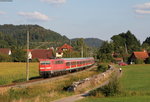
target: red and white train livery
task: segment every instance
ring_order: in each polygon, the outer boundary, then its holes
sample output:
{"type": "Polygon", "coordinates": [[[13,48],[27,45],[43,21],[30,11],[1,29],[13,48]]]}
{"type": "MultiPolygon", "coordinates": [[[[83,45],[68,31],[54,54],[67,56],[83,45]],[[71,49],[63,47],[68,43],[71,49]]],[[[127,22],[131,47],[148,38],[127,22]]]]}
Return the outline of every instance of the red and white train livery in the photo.
{"type": "Polygon", "coordinates": [[[92,57],[88,57],[90,58],[70,58],[54,59],[40,59],[39,68],[39,72],[42,77],[48,77],[57,73],[66,72],[70,72],[72,71],[81,69],[86,68],[93,65],[95,62],[94,63],[94,58],[92,57]]]}

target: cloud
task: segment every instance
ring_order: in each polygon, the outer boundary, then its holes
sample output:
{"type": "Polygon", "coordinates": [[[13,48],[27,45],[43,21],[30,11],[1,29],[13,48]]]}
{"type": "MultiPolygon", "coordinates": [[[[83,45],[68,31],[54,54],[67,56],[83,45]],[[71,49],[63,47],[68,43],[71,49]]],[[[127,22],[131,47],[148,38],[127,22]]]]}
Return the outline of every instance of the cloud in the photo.
{"type": "Polygon", "coordinates": [[[3,15],[7,13],[3,11],[0,11],[0,15],[3,15]]]}
{"type": "Polygon", "coordinates": [[[150,10],[142,10],[138,9],[134,11],[137,13],[140,14],[150,14],[150,10]]]}
{"type": "Polygon", "coordinates": [[[36,11],[34,12],[19,12],[18,15],[22,16],[26,18],[28,19],[26,20],[35,21],[48,21],[49,19],[50,18],[46,15],[36,11]]]}
{"type": "Polygon", "coordinates": [[[135,8],[140,9],[150,9],[150,2],[142,4],[140,4],[135,6],[135,8]]]}
{"type": "Polygon", "coordinates": [[[139,14],[150,14],[150,2],[146,3],[137,5],[134,6],[135,10],[136,13],[139,14]]]}
{"type": "Polygon", "coordinates": [[[62,4],[66,2],[66,0],[40,0],[43,2],[47,2],[53,4],[62,4]]]}

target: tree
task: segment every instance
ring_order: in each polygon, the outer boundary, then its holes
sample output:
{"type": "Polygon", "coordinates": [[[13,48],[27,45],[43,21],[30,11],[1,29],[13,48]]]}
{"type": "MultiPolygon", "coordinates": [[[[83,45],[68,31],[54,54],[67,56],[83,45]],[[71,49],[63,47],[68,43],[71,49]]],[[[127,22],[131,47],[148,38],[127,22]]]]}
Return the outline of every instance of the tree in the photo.
{"type": "Polygon", "coordinates": [[[26,60],[26,52],[22,49],[17,47],[16,49],[12,49],[12,55],[11,55],[14,62],[25,62],[26,60]]]}
{"type": "Polygon", "coordinates": [[[140,41],[138,40],[137,39],[134,35],[135,34],[133,34],[129,31],[125,32],[127,33],[123,33],[116,35],[115,35],[112,37],[111,38],[114,44],[114,52],[118,53],[121,57],[122,56],[125,54],[129,54],[128,53],[130,54],[134,51],[139,51],[141,48],[140,41]]]}
{"type": "Polygon", "coordinates": [[[113,60],[112,54],[113,52],[114,47],[112,42],[106,42],[108,41],[104,42],[102,46],[100,48],[97,54],[97,58],[98,58],[100,62],[112,62],[113,60]]]}
{"type": "Polygon", "coordinates": [[[150,37],[147,37],[143,43],[142,46],[142,48],[148,51],[150,51],[150,37]]]}

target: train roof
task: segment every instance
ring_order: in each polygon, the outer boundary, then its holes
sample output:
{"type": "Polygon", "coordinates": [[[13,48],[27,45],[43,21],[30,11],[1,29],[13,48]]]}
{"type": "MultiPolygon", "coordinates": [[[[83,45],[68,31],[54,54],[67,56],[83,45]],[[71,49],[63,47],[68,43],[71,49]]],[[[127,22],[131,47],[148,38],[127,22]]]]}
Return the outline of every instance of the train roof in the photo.
{"type": "Polygon", "coordinates": [[[93,57],[89,57],[87,58],[61,58],[64,60],[84,60],[89,59],[93,59],[93,57]]]}

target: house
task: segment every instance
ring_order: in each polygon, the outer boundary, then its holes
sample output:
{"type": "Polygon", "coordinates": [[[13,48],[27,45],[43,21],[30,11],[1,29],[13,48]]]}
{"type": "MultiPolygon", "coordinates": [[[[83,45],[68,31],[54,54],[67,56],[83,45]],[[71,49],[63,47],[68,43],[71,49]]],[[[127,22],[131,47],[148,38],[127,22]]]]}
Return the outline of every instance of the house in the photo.
{"type": "Polygon", "coordinates": [[[114,58],[114,60],[118,63],[123,62],[123,58],[114,58]]]}
{"type": "Polygon", "coordinates": [[[30,60],[31,59],[45,59],[54,58],[53,50],[51,49],[30,49],[29,52],[28,56],[30,60]]]}
{"type": "Polygon", "coordinates": [[[133,52],[130,58],[130,61],[131,65],[133,61],[134,63],[136,59],[140,59],[144,61],[145,60],[149,57],[149,53],[147,51],[144,51],[140,52],[133,52]]]}
{"type": "Polygon", "coordinates": [[[65,51],[73,51],[73,47],[65,43],[65,44],[60,47],[59,46],[56,50],[56,57],[58,58],[62,58],[64,50],[65,51]]]}
{"type": "Polygon", "coordinates": [[[59,50],[66,51],[72,51],[73,49],[73,47],[65,43],[64,45],[59,48],[59,50]]]}
{"type": "Polygon", "coordinates": [[[12,55],[10,54],[12,54],[11,49],[7,48],[0,48],[0,54],[12,55]]]}

